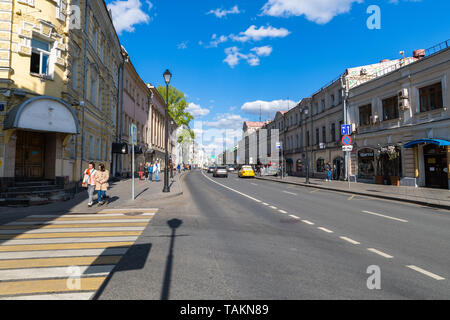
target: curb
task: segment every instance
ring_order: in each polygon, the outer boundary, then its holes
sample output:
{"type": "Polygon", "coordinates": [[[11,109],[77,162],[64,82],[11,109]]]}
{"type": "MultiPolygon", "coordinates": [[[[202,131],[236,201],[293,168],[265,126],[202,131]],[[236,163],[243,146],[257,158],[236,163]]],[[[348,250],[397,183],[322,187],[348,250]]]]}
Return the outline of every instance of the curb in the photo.
{"type": "Polygon", "coordinates": [[[378,198],[397,201],[417,204],[435,208],[439,208],[443,209],[450,210],[450,206],[430,203],[418,200],[410,200],[406,199],[374,194],[374,195],[355,191],[347,190],[341,190],[322,186],[312,185],[304,183],[300,183],[285,181],[281,181],[263,178],[255,176],[256,179],[272,182],[282,183],[307,187],[325,190],[358,195],[369,197],[378,198]]]}

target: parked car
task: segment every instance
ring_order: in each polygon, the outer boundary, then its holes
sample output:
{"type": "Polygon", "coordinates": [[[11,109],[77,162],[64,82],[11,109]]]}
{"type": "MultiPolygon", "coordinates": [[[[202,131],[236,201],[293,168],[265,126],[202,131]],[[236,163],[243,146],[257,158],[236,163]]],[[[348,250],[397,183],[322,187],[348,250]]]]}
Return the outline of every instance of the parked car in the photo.
{"type": "Polygon", "coordinates": [[[238,175],[240,178],[247,177],[255,177],[255,173],[252,167],[250,166],[242,166],[239,172],[238,171],[238,175]]]}
{"type": "Polygon", "coordinates": [[[214,173],[215,167],[214,166],[210,166],[207,171],[207,173],[214,173]]]}
{"type": "Polygon", "coordinates": [[[213,173],[213,177],[228,177],[228,171],[226,166],[216,166],[213,173]]]}

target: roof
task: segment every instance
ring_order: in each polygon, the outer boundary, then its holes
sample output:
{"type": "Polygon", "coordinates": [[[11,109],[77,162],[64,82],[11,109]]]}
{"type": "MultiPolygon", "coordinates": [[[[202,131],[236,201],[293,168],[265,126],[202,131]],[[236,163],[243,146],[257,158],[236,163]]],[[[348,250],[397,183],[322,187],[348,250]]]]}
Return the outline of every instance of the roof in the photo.
{"type": "Polygon", "coordinates": [[[257,122],[247,121],[243,123],[246,125],[248,126],[246,127],[260,127],[264,126],[265,122],[257,122]]]}

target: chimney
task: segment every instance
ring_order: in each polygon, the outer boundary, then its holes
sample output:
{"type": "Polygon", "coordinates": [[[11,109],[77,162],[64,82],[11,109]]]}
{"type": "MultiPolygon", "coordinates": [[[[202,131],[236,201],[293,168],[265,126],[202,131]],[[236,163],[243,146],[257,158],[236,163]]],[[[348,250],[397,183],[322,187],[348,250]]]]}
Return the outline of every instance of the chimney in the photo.
{"type": "Polygon", "coordinates": [[[413,51],[413,57],[417,59],[421,59],[425,57],[425,50],[423,49],[420,49],[413,51]]]}

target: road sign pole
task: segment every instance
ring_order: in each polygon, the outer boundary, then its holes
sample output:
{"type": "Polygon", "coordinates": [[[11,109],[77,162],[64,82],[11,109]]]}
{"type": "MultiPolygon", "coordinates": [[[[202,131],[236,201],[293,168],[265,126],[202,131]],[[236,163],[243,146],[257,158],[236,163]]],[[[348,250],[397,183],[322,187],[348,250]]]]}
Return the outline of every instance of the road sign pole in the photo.
{"type": "Polygon", "coordinates": [[[134,145],[132,145],[132,199],[134,202],[135,198],[135,179],[134,175],[135,169],[135,158],[134,145]]]}

